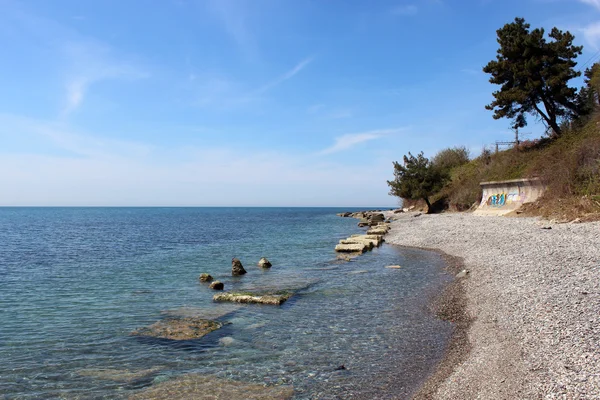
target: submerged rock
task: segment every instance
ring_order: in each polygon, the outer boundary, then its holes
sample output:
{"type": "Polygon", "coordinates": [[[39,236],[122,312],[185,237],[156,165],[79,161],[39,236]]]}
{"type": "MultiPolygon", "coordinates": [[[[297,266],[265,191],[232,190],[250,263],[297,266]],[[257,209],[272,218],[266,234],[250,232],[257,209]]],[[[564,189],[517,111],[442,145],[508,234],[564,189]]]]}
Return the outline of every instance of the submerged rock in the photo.
{"type": "Polygon", "coordinates": [[[272,266],[271,262],[268,259],[264,257],[263,257],[259,260],[258,265],[259,267],[264,268],[271,268],[272,266]]]}
{"type": "Polygon", "coordinates": [[[210,288],[214,290],[222,290],[224,289],[224,285],[222,282],[218,281],[214,281],[209,285],[209,289],[210,288]]]}
{"type": "Polygon", "coordinates": [[[227,303],[219,304],[210,303],[202,306],[187,306],[171,309],[161,311],[161,315],[166,317],[183,318],[198,318],[212,320],[218,319],[235,312],[241,308],[241,305],[235,304],[225,304],[227,303]]]}
{"type": "Polygon", "coordinates": [[[151,337],[174,340],[185,340],[198,339],[211,332],[220,328],[222,324],[216,321],[198,318],[188,317],[186,318],[168,318],[157,322],[147,327],[140,328],[132,332],[131,335],[138,336],[151,337]]]}
{"type": "Polygon", "coordinates": [[[291,292],[265,293],[241,292],[226,292],[228,293],[217,294],[213,296],[213,300],[220,302],[227,301],[231,302],[276,305],[281,305],[294,294],[291,292]]]}
{"type": "Polygon", "coordinates": [[[219,344],[226,347],[236,344],[236,340],[230,336],[228,336],[219,339],[219,344]]]}
{"type": "Polygon", "coordinates": [[[76,373],[81,376],[91,377],[97,379],[118,382],[130,382],[148,377],[159,372],[161,368],[157,367],[141,370],[115,369],[92,368],[79,370],[76,373]]]}
{"type": "Polygon", "coordinates": [[[241,261],[237,258],[233,258],[232,261],[232,275],[235,276],[240,276],[246,274],[246,271],[242,265],[241,261]]]}
{"type": "Polygon", "coordinates": [[[204,273],[203,273],[199,276],[199,280],[203,282],[210,282],[214,279],[213,278],[210,274],[204,273]]]}
{"type": "Polygon", "coordinates": [[[182,376],[163,382],[154,385],[142,391],[129,396],[130,400],[186,399],[212,399],[245,400],[249,399],[258,400],[287,400],[292,398],[294,394],[293,387],[288,385],[272,386],[266,386],[262,384],[253,384],[219,378],[214,376],[197,374],[187,374],[182,376]]]}

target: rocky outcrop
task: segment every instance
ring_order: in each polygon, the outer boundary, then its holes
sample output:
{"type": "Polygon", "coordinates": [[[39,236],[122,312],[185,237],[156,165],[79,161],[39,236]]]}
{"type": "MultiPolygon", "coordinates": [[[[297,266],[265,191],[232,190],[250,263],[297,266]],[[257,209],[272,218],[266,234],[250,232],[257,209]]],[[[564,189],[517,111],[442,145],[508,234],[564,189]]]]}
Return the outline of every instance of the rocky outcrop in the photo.
{"type": "Polygon", "coordinates": [[[202,273],[199,277],[199,280],[202,282],[209,282],[213,281],[213,277],[211,275],[206,273],[202,273]]]}
{"type": "Polygon", "coordinates": [[[348,238],[340,240],[335,249],[336,252],[345,253],[350,253],[354,255],[361,254],[375,247],[379,247],[384,241],[384,237],[388,232],[390,228],[389,224],[386,220],[385,215],[377,210],[374,211],[355,213],[351,215],[356,218],[360,217],[359,227],[366,226],[370,227],[366,235],[353,235],[348,238]]]}
{"type": "Polygon", "coordinates": [[[217,290],[222,290],[224,289],[224,285],[222,282],[218,281],[213,281],[209,286],[210,289],[217,290]]]}
{"type": "Polygon", "coordinates": [[[239,276],[243,275],[247,273],[242,264],[240,260],[236,258],[232,258],[232,275],[235,276],[239,276]]]}
{"type": "Polygon", "coordinates": [[[225,293],[217,294],[213,296],[213,301],[224,302],[249,303],[259,304],[276,305],[281,305],[293,295],[293,292],[266,293],[240,292],[227,292],[225,293]]]}
{"type": "Polygon", "coordinates": [[[147,327],[140,328],[132,332],[130,335],[174,340],[187,340],[198,339],[211,332],[220,328],[222,324],[216,321],[197,318],[190,317],[186,318],[167,318],[157,322],[147,327]]]}
{"type": "Polygon", "coordinates": [[[271,262],[267,259],[267,258],[263,257],[259,260],[258,265],[258,267],[268,269],[266,268],[271,268],[272,266],[271,262]]]}

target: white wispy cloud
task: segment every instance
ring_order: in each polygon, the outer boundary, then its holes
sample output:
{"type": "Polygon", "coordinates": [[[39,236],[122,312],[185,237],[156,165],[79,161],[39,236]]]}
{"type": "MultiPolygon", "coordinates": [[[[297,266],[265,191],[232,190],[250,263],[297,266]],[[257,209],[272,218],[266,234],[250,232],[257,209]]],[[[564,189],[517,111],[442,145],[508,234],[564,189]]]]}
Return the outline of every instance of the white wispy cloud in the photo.
{"type": "Polygon", "coordinates": [[[325,155],[335,153],[349,149],[359,144],[378,139],[390,134],[399,133],[405,129],[384,129],[382,130],[376,130],[352,134],[346,134],[335,138],[335,143],[331,146],[319,152],[318,155],[325,155]]]}
{"type": "Polygon", "coordinates": [[[581,2],[595,7],[599,9],[600,9],[600,0],[578,0],[581,2]]]}
{"type": "Polygon", "coordinates": [[[264,85],[255,91],[255,94],[261,94],[277,86],[293,77],[301,71],[313,61],[313,57],[308,57],[300,62],[291,69],[282,75],[268,83],[264,85]]]}
{"type": "Polygon", "coordinates": [[[237,45],[246,58],[253,60],[258,59],[258,47],[253,33],[249,27],[249,11],[244,8],[244,2],[229,0],[210,0],[208,4],[211,11],[221,22],[225,31],[237,45]]]}
{"type": "Polygon", "coordinates": [[[413,16],[417,14],[418,12],[418,8],[417,6],[413,4],[408,4],[410,5],[402,5],[394,7],[391,12],[395,15],[408,16],[413,16]]]}
{"type": "Polygon", "coordinates": [[[74,41],[70,41],[63,46],[62,51],[67,61],[68,77],[65,84],[66,96],[65,106],[62,111],[62,117],[67,116],[81,106],[91,85],[104,80],[117,79],[139,79],[149,77],[148,73],[134,63],[126,61],[123,57],[117,57],[109,46],[103,43],[83,38],[74,41]]]}
{"type": "Polygon", "coordinates": [[[98,134],[73,130],[68,125],[16,116],[0,114],[0,139],[5,143],[10,139],[20,150],[0,157],[0,185],[3,189],[0,205],[255,205],[315,205],[347,205],[382,204],[393,201],[387,195],[386,179],[390,178],[390,160],[373,157],[359,165],[326,159],[312,159],[308,163],[309,154],[256,148],[253,152],[241,145],[219,145],[174,147],[156,146],[142,142],[131,142],[111,139],[98,134]],[[338,178],[349,173],[353,178],[352,186],[338,178]],[[365,193],[355,194],[355,183],[365,188],[365,193]],[[50,148],[31,145],[39,142],[55,144],[50,148]]]}
{"type": "Polygon", "coordinates": [[[591,24],[580,29],[583,34],[585,39],[588,43],[591,46],[596,50],[600,48],[600,22],[596,22],[591,24]]]}

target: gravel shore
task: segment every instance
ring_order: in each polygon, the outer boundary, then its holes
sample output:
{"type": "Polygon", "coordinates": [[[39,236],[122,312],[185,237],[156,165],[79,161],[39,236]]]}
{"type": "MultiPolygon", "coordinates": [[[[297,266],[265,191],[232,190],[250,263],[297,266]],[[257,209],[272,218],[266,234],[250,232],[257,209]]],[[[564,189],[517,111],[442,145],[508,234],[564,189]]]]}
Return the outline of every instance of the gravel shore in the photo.
{"type": "Polygon", "coordinates": [[[452,364],[445,374],[437,374],[423,387],[429,386],[429,392],[417,394],[417,398],[456,399],[600,399],[600,222],[577,224],[559,224],[532,218],[483,217],[465,213],[453,213],[417,216],[413,213],[399,214],[385,240],[392,244],[441,250],[448,255],[461,258],[464,266],[469,272],[465,278],[460,278],[460,285],[464,290],[464,310],[470,319],[464,340],[454,340],[445,364],[452,364]]]}

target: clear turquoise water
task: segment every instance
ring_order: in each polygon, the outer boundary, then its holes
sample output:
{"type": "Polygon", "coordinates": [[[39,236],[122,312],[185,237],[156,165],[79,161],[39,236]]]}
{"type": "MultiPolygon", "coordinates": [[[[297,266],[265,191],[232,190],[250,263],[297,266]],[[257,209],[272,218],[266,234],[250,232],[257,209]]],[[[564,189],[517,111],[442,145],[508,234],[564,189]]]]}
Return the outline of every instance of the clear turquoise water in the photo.
{"type": "Polygon", "coordinates": [[[353,219],[334,216],[345,209],[321,208],[0,208],[0,394],[7,399],[72,398],[124,398],[160,381],[195,372],[268,385],[284,383],[293,385],[296,398],[405,398],[419,385],[442,355],[452,329],[450,324],[434,318],[426,309],[427,302],[448,280],[441,257],[434,253],[385,245],[348,263],[337,262],[333,249],[338,240],[362,231],[353,219]],[[231,311],[220,317],[227,325],[201,339],[179,343],[162,340],[145,340],[129,335],[134,329],[151,324],[169,314],[208,315],[220,310],[231,311]],[[271,287],[303,287],[298,293],[281,307],[247,305],[231,310],[211,301],[214,293],[196,279],[204,271],[225,283],[227,289],[271,287]],[[88,373],[94,369],[119,369],[133,371],[154,368],[154,373],[132,381],[116,381],[88,373]],[[239,278],[230,277],[231,257],[240,259],[249,273],[239,278]],[[265,272],[255,266],[263,255],[270,259],[274,268],[265,272]],[[390,263],[404,266],[399,270],[385,269],[390,263]]]}

